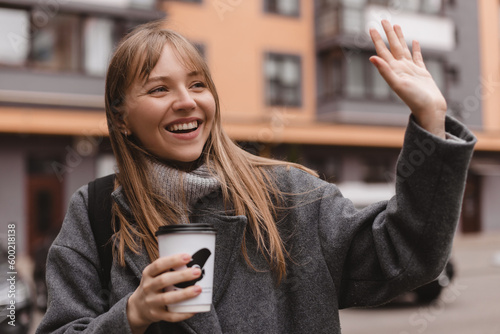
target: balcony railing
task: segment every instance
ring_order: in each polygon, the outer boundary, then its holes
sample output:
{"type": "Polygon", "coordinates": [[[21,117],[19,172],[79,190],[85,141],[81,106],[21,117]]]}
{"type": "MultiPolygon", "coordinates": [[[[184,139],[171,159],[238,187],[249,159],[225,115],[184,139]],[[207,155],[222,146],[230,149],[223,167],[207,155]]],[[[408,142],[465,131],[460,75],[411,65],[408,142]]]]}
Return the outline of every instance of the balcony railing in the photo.
{"type": "Polygon", "coordinates": [[[0,104],[33,104],[98,108],[102,106],[101,98],[104,90],[104,78],[110,57],[117,43],[125,33],[138,24],[165,17],[165,13],[156,10],[156,0],[56,0],[50,1],[28,0],[0,0],[0,104]],[[24,91],[31,98],[21,98],[24,91]]]}
{"type": "Polygon", "coordinates": [[[359,48],[366,48],[369,44],[368,30],[373,27],[381,31],[382,29],[380,23],[383,19],[388,19],[391,23],[403,26],[406,38],[409,43],[414,39],[419,40],[422,46],[437,51],[452,51],[455,47],[455,26],[452,20],[442,15],[442,11],[421,10],[417,11],[376,5],[365,2],[338,2],[318,7],[316,11],[316,42],[320,49],[325,47],[329,48],[333,42],[346,44],[351,48],[353,44],[359,48]]]}

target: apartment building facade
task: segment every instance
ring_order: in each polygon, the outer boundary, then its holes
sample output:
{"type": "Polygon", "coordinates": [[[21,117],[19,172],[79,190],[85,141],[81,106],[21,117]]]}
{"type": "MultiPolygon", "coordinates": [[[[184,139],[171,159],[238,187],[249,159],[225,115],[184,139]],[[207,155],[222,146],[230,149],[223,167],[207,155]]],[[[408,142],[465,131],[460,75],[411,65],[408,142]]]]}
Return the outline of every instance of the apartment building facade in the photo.
{"type": "Polygon", "coordinates": [[[498,24],[498,7],[496,17],[483,5],[489,1],[447,0],[358,0],[354,1],[328,0],[112,0],[100,1],[54,0],[48,1],[0,0],[0,67],[0,197],[1,227],[13,222],[17,224],[21,238],[19,247],[26,252],[34,251],[44,235],[58,229],[69,197],[77,188],[95,177],[112,172],[114,164],[106,134],[103,106],[104,74],[109,56],[117,40],[135,24],[165,17],[167,27],[180,32],[197,45],[209,64],[220,96],[224,127],[232,138],[254,153],[299,162],[319,171],[321,176],[340,185],[342,190],[360,206],[385,198],[393,192],[394,168],[402,142],[409,111],[389,89],[367,60],[374,51],[367,34],[367,27],[378,27],[381,19],[385,18],[402,25],[409,39],[420,39],[427,65],[449,101],[450,113],[465,122],[479,137],[478,149],[472,164],[461,227],[462,232],[500,229],[495,219],[500,213],[493,200],[500,190],[497,168],[500,164],[500,117],[496,111],[494,99],[500,99],[496,86],[483,84],[495,65],[492,56],[485,58],[494,37],[484,37],[485,23],[478,18],[489,14],[489,24],[498,24]]]}

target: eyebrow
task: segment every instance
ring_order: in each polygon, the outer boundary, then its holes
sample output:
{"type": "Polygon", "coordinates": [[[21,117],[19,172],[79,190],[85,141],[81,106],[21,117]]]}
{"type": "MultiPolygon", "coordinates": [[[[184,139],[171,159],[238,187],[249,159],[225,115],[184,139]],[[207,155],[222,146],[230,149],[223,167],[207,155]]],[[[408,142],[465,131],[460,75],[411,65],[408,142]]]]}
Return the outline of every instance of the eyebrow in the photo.
{"type": "MultiPolygon", "coordinates": [[[[160,76],[150,77],[144,82],[143,87],[152,82],[161,82],[168,81],[171,77],[167,75],[168,76],[160,76]]],[[[199,73],[201,72],[194,70],[196,71],[192,71],[187,74],[187,77],[195,77],[201,74],[199,73]]]]}

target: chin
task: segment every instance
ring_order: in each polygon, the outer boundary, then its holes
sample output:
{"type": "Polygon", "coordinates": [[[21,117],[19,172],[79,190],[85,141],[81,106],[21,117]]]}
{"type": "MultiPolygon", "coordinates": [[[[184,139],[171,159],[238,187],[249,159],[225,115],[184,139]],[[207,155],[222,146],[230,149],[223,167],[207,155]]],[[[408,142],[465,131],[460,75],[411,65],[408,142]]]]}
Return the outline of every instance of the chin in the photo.
{"type": "Polygon", "coordinates": [[[162,159],[164,162],[170,165],[180,169],[188,169],[188,170],[198,167],[201,162],[201,154],[197,155],[189,156],[178,157],[167,159],[162,159]]]}
{"type": "Polygon", "coordinates": [[[172,160],[181,163],[193,163],[197,161],[198,161],[201,156],[201,154],[196,154],[198,155],[187,156],[189,157],[183,156],[185,157],[180,157],[177,159],[172,160]]]}

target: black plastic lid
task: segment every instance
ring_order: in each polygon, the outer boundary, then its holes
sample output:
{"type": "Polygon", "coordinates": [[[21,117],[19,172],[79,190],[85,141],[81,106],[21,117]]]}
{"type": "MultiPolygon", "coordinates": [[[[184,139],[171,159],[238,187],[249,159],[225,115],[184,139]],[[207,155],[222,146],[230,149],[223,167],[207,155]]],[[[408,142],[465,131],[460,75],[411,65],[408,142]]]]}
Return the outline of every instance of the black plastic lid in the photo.
{"type": "Polygon", "coordinates": [[[179,224],[177,225],[160,226],[158,230],[157,230],[155,234],[156,236],[165,234],[178,233],[215,233],[216,230],[213,224],[179,224]]]}

